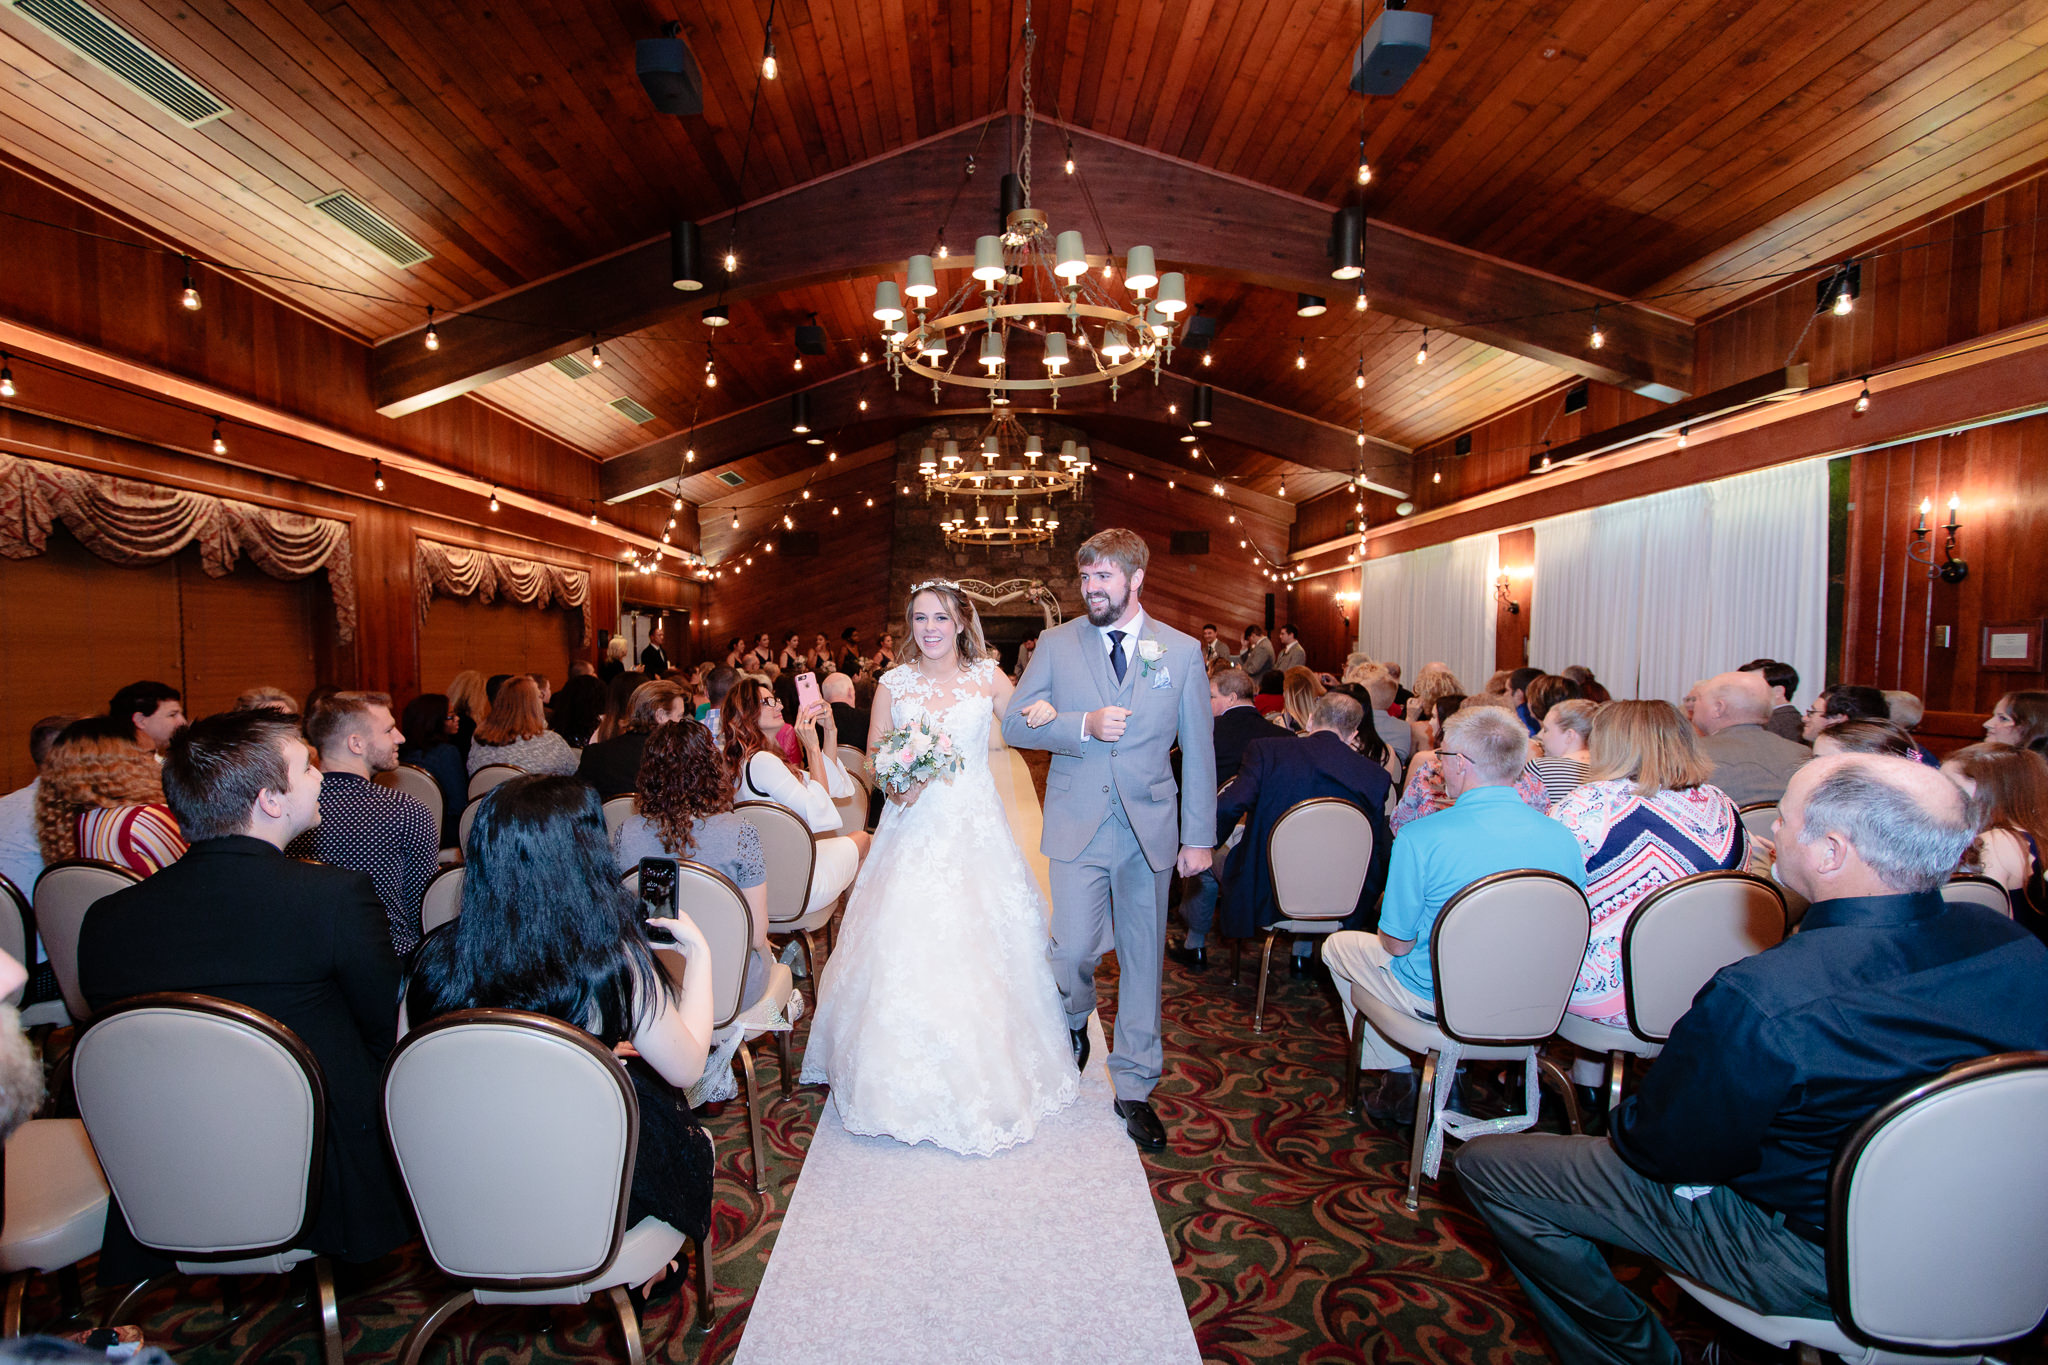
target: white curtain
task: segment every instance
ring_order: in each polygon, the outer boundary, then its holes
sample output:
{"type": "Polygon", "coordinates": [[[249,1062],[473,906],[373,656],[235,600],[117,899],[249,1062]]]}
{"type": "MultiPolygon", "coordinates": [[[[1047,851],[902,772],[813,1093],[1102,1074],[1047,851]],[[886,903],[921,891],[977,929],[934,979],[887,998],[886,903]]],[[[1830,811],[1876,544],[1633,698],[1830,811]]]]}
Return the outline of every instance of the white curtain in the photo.
{"type": "Polygon", "coordinates": [[[1618,697],[1659,697],[1676,701],[1698,680],[1763,655],[1790,662],[1801,674],[1800,705],[1819,691],[1824,680],[1827,553],[1828,477],[1826,460],[1811,460],[1571,514],[1536,523],[1531,661],[1551,670],[1583,663],[1618,697]]]}
{"type": "Polygon", "coordinates": [[[1373,658],[1401,662],[1406,676],[1413,677],[1426,662],[1443,660],[1469,688],[1478,689],[1493,669],[1494,607],[1491,583],[1497,571],[1498,538],[1490,534],[1367,561],[1364,567],[1360,609],[1360,648],[1373,658]]]}

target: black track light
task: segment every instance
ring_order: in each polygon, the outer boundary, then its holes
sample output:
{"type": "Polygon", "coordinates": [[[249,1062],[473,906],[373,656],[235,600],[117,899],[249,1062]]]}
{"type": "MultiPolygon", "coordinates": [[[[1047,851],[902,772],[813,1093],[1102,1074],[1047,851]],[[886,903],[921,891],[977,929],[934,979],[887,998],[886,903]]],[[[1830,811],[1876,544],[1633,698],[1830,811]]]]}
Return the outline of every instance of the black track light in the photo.
{"type": "Polygon", "coordinates": [[[810,397],[809,392],[800,392],[792,396],[791,413],[791,430],[798,434],[807,434],[811,432],[810,397]]]}
{"type": "Polygon", "coordinates": [[[695,222],[680,219],[671,225],[671,283],[673,288],[690,292],[698,291],[704,288],[699,231],[695,222]]]}
{"type": "Polygon", "coordinates": [[[1332,278],[1341,281],[1355,280],[1361,276],[1365,234],[1365,220],[1363,210],[1354,205],[1337,210],[1333,215],[1331,247],[1332,278]]]}
{"type": "Polygon", "coordinates": [[[1297,299],[1297,315],[1304,318],[1322,316],[1327,310],[1326,300],[1322,297],[1298,292],[1297,299]]]}
{"type": "Polygon", "coordinates": [[[1206,428],[1213,424],[1213,390],[1211,386],[1205,384],[1194,386],[1191,407],[1191,425],[1196,428],[1206,428]]]}

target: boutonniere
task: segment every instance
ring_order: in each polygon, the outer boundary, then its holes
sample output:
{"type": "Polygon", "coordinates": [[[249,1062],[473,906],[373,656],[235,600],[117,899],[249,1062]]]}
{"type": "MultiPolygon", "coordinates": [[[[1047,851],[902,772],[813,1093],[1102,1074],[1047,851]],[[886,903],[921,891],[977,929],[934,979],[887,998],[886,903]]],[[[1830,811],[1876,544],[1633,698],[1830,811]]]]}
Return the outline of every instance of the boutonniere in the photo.
{"type": "Polygon", "coordinates": [[[1157,669],[1166,650],[1157,640],[1146,638],[1139,641],[1137,648],[1142,673],[1148,677],[1157,669]]]}

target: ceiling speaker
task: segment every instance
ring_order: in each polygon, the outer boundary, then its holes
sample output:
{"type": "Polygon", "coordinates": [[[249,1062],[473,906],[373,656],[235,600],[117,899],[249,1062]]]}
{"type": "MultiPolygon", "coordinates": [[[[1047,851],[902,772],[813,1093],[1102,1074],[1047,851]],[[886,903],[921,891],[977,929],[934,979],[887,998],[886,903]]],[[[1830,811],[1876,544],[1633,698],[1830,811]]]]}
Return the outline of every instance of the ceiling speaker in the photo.
{"type": "Polygon", "coordinates": [[[703,81],[697,62],[680,35],[682,25],[672,22],[664,27],[664,37],[636,42],[636,72],[657,112],[679,116],[701,116],[703,109],[703,81]]]}

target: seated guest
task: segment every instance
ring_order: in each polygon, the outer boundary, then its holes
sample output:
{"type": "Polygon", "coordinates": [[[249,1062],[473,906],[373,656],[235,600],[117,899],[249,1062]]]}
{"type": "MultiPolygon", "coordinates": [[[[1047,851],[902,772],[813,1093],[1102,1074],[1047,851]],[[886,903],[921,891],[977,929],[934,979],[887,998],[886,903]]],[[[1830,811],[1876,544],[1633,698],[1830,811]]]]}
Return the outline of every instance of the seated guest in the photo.
{"type": "Polygon", "coordinates": [[[614,678],[627,671],[631,648],[630,640],[624,635],[613,635],[606,643],[605,658],[597,670],[598,678],[607,684],[614,678]]]}
{"type": "Polygon", "coordinates": [[[318,755],[321,772],[318,822],[289,845],[287,852],[332,866],[369,874],[384,908],[394,953],[403,960],[420,942],[420,906],[425,887],[437,870],[440,832],[428,810],[412,796],[376,785],[373,776],[396,769],[403,736],[392,716],[386,693],[340,692],[322,702],[306,718],[303,733],[318,755]]]}
{"type": "MultiPolygon", "coordinates": [[[[79,984],[95,1012],[131,996],[158,991],[188,991],[224,997],[268,1014],[298,1035],[321,1065],[327,1117],[321,1188],[311,1229],[298,1246],[355,1263],[383,1256],[413,1235],[387,1156],[380,1118],[380,1067],[394,1045],[399,977],[385,912],[369,875],[287,858],[283,848],[319,820],[322,777],[294,723],[259,710],[204,717],[173,740],[162,770],[168,801],[194,842],[188,855],[156,875],[101,899],[84,917],[78,948],[79,984]]],[[[171,1268],[135,1244],[122,1218],[109,1214],[100,1275],[104,1282],[123,1283],[171,1268]]]]}
{"type": "Polygon", "coordinates": [[[1514,671],[1509,669],[1498,669],[1489,676],[1479,695],[1502,698],[1504,702],[1510,695],[1509,683],[1514,671]]]}
{"type": "MultiPolygon", "coordinates": [[[[1920,699],[1912,693],[1898,690],[1883,690],[1888,709],[1887,720],[1910,735],[1924,719],[1924,706],[1920,699]]],[[[1916,741],[1912,758],[1929,766],[1940,766],[1940,761],[1916,741]]]]}
{"type": "Polygon", "coordinates": [[[467,801],[467,783],[464,761],[456,740],[459,719],[450,708],[447,695],[427,692],[409,702],[399,721],[405,740],[398,753],[399,762],[421,768],[433,777],[442,796],[441,846],[452,847],[456,840],[460,815],[467,801]]]}
{"type": "Polygon", "coordinates": [[[1811,902],[1797,936],[1722,969],[1697,996],[1635,1092],[1611,1118],[1607,1138],[1525,1134],[1477,1137],[1456,1155],[1459,1180],[1534,1305],[1558,1356],[1567,1361],[1677,1361],[1680,1352],[1646,1303],[1617,1282],[1598,1244],[1663,1263],[1762,1314],[1833,1320],[1824,1256],[1830,1163],[1846,1138],[1878,1108],[1954,1064],[1999,1052],[2048,1048],[2048,949],[2002,916],[1979,908],[1945,906],[1938,889],[1978,831],[1976,803],[1943,776],[1902,759],[1854,756],[1817,759],[1796,773],[1781,803],[1777,864],[1785,884],[1811,902]]]}
{"type": "MultiPolygon", "coordinates": [[[[34,884],[45,864],[38,836],[37,803],[43,773],[60,734],[76,717],[55,714],[36,721],[30,728],[28,739],[29,754],[38,775],[23,787],[0,797],[0,872],[26,896],[32,895],[34,884]]],[[[8,993],[0,990],[0,998],[8,993]]]]}
{"type": "Polygon", "coordinates": [[[1421,1019],[1435,1017],[1430,935],[1438,913],[1453,896],[1473,882],[1498,872],[1528,868],[1553,871],[1583,886],[1586,870],[1577,845],[1562,827],[1530,807],[1514,786],[1526,768],[1528,738],[1510,710],[1484,704],[1459,711],[1446,724],[1440,755],[1451,806],[1428,819],[1418,821],[1393,841],[1377,932],[1338,931],[1325,942],[1323,956],[1336,985],[1348,1031],[1364,1028],[1362,1069],[1387,1073],[1365,1105],[1375,1119],[1401,1118],[1413,1108],[1415,1086],[1410,1056],[1359,1018],[1349,995],[1353,984],[1421,1019]]]}
{"type": "MultiPolygon", "coordinates": [[[[12,1005],[0,1004],[0,1144],[23,1124],[36,1116],[45,1097],[42,1060],[21,1027],[18,1013],[12,1005]]],[[[26,966],[5,952],[0,952],[0,1001],[26,986],[30,978],[26,966]]]]}
{"type": "MultiPolygon", "coordinates": [[[[1360,809],[1366,815],[1373,842],[1369,871],[1354,911],[1344,922],[1352,928],[1364,923],[1385,882],[1390,835],[1383,815],[1391,784],[1384,767],[1356,751],[1364,711],[1355,699],[1343,693],[1329,693],[1316,698],[1303,736],[1256,740],[1247,747],[1236,775],[1218,791],[1217,828],[1220,835],[1245,819],[1245,835],[1229,855],[1222,878],[1224,933],[1244,939],[1283,917],[1275,897],[1267,844],[1273,827],[1294,804],[1316,797],[1335,797],[1360,809]]],[[[1313,945],[1307,938],[1296,938],[1296,964],[1304,963],[1313,945]]]]}
{"type": "MultiPolygon", "coordinates": [[[[1265,718],[1252,703],[1253,682],[1241,669],[1226,668],[1209,679],[1216,777],[1219,793],[1237,776],[1248,748],[1256,740],[1288,738],[1287,732],[1265,718]]],[[[1206,968],[1206,938],[1213,925],[1222,859],[1217,860],[1184,885],[1180,908],[1189,928],[1181,948],[1168,948],[1168,956],[1192,968],[1206,968]]],[[[1219,827],[1219,838],[1228,834],[1219,827]]]]}
{"type": "Polygon", "coordinates": [[[233,709],[242,710],[269,709],[283,715],[295,717],[301,714],[299,704],[291,694],[283,689],[273,686],[264,685],[245,690],[236,699],[233,709]]]}
{"type": "Polygon", "coordinates": [[[609,739],[619,734],[630,716],[630,699],[634,691],[643,683],[650,680],[644,673],[634,670],[615,675],[607,684],[605,711],[594,738],[598,741],[609,739]]]}
{"type": "Polygon", "coordinates": [[[2029,751],[1984,742],[1958,750],[1940,765],[1944,771],[1984,806],[1980,833],[1963,860],[1960,870],[1992,878],[2007,890],[2014,920],[2048,941],[2048,886],[2044,886],[2043,846],[2048,846],[2048,759],[2029,751]]]}
{"type": "Polygon", "coordinates": [[[593,676],[576,675],[570,677],[554,700],[550,727],[573,748],[580,750],[592,740],[602,720],[606,698],[606,686],[593,676]]]}
{"type": "Polygon", "coordinates": [[[608,799],[637,790],[647,738],[658,728],[687,714],[688,701],[680,685],[664,680],[645,681],[632,691],[624,720],[612,737],[588,745],[582,752],[577,775],[597,789],[600,799],[608,799]]]}
{"type": "Polygon", "coordinates": [[[821,697],[831,708],[840,742],[865,751],[870,723],[870,711],[856,705],[856,687],[854,681],[844,673],[835,673],[820,681],[821,697]]]}
{"type": "Polygon", "coordinates": [[[687,914],[648,920],[613,872],[599,799],[587,784],[559,776],[530,776],[502,783],[483,798],[471,832],[460,916],[430,935],[418,954],[405,995],[412,1024],[471,1008],[502,1008],[542,1013],[581,1028],[621,1054],[638,1097],[639,1133],[626,1224],[655,1216],[691,1238],[707,1234],[713,1182],[713,1147],[681,1092],[704,1074],[712,1032],[712,970],[707,942],[687,914]],[[680,988],[649,945],[648,926],[670,934],[685,957],[680,988]]]}
{"type": "Polygon", "coordinates": [[[484,677],[478,670],[467,669],[459,672],[450,680],[446,690],[450,710],[458,718],[455,739],[457,747],[466,760],[477,725],[488,715],[489,705],[484,677]]]}
{"type": "Polygon", "coordinates": [[[1273,666],[1283,672],[1293,668],[1307,666],[1306,650],[1301,644],[1294,626],[1290,623],[1284,623],[1275,629],[1273,637],[1276,648],[1273,666]]]}
{"type": "Polygon", "coordinates": [[[1529,764],[1543,787],[1546,807],[1551,806],[1585,782],[1589,768],[1589,742],[1593,719],[1599,708],[1597,703],[1580,699],[1570,699],[1553,703],[1546,707],[1537,738],[1544,754],[1529,764]]]}
{"type": "Polygon", "coordinates": [[[1596,679],[1591,669],[1583,665],[1571,665],[1561,670],[1560,675],[1577,684],[1580,689],[1580,698],[1602,705],[1611,698],[1610,692],[1596,679]]]}
{"type": "Polygon", "coordinates": [[[128,728],[133,744],[146,751],[161,754],[175,733],[189,723],[182,706],[181,694],[166,683],[140,680],[123,688],[114,695],[108,709],[109,717],[128,728]]]}
{"type": "Polygon", "coordinates": [[[1505,692],[1512,704],[1518,719],[1522,721],[1530,737],[1534,738],[1540,726],[1540,718],[1533,715],[1528,704],[1528,690],[1531,684],[1544,676],[1542,669],[1524,667],[1510,671],[1506,681],[1505,692]]]}
{"type": "Polygon", "coordinates": [[[69,858],[88,858],[111,863],[147,877],[185,854],[187,841],[165,800],[159,764],[150,751],[138,749],[129,720],[101,715],[74,721],[58,735],[40,777],[36,801],[37,838],[45,864],[69,858]]]}
{"type": "Polygon", "coordinates": [[[1778,801],[1791,776],[1812,755],[1806,746],[1774,734],[1764,727],[1772,708],[1766,680],[1760,673],[1737,671],[1714,676],[1696,685],[1692,722],[1700,737],[1698,747],[1711,762],[1714,783],[1739,805],[1778,801]]]}
{"type": "Polygon", "coordinates": [[[495,674],[486,679],[484,685],[485,700],[488,705],[494,703],[498,694],[506,682],[511,678],[512,674],[495,674]]]}
{"type": "Polygon", "coordinates": [[[1889,720],[1889,708],[1881,691],[1872,687],[1847,684],[1836,684],[1825,689],[1804,714],[1802,721],[1802,736],[1809,745],[1825,729],[1852,720],[1889,720]]]}
{"type": "Polygon", "coordinates": [[[1243,650],[1238,659],[1238,666],[1256,682],[1262,682],[1267,672],[1273,669],[1275,656],[1272,644],[1267,640],[1265,630],[1257,624],[1246,625],[1242,634],[1243,650]]]}
{"type": "Polygon", "coordinates": [[[706,707],[696,718],[702,720],[716,737],[720,736],[723,707],[726,698],[741,679],[738,671],[728,666],[721,665],[711,670],[705,680],[706,707]]]}
{"type": "Polygon", "coordinates": [[[1569,1010],[1603,1024],[1626,1027],[1619,939],[1630,915],[1644,897],[1668,883],[1698,872],[1742,869],[1749,858],[1748,834],[1729,795],[1707,782],[1715,770],[1676,708],[1664,701],[1621,701],[1602,706],[1593,719],[1588,781],[1551,808],[1551,815],[1573,835],[1582,851],[1593,931],[1569,1010]]]}
{"type": "Polygon", "coordinates": [[[1987,740],[2048,755],[2048,691],[2028,690],[2008,693],[2001,697],[1984,725],[1987,740]]]}
{"type": "Polygon", "coordinates": [[[1281,717],[1284,725],[1284,673],[1277,669],[1270,668],[1262,675],[1258,675],[1259,686],[1254,701],[1254,706],[1264,714],[1281,717]]]}
{"type": "Polygon", "coordinates": [[[1325,693],[1325,687],[1313,671],[1304,666],[1286,668],[1283,674],[1283,705],[1279,723],[1292,733],[1301,734],[1309,730],[1314,702],[1325,693]]]}
{"type": "Polygon", "coordinates": [[[471,776],[489,764],[508,764],[529,772],[574,775],[580,758],[561,736],[548,728],[538,686],[527,676],[508,677],[493,701],[486,719],[478,726],[465,765],[471,776]]]}
{"type": "Polygon", "coordinates": [[[1799,674],[1791,665],[1775,660],[1759,658],[1743,664],[1738,671],[1759,673],[1764,679],[1769,690],[1772,709],[1764,728],[1788,740],[1805,742],[1802,712],[1791,701],[1799,686],[1799,674]]]}
{"type": "MultiPolygon", "coordinates": [[[[1438,703],[1445,697],[1456,697],[1460,703],[1467,694],[1466,690],[1446,665],[1440,662],[1425,664],[1403,713],[1411,728],[1411,756],[1434,747],[1441,732],[1437,717],[1438,703]],[[1438,727],[1433,733],[1431,727],[1434,720],[1438,727]]],[[[1456,710],[1454,705],[1451,710],[1443,713],[1445,719],[1456,710]]]]}
{"type": "Polygon", "coordinates": [[[643,858],[687,859],[717,870],[738,885],[754,913],[754,941],[743,991],[743,1005],[752,1006],[766,987],[770,961],[765,862],[757,830],[733,810],[733,784],[715,740],[699,721],[682,719],[659,726],[647,740],[633,814],[623,821],[611,840],[619,873],[633,872],[643,858]]]}
{"type": "Polygon", "coordinates": [[[1526,706],[1530,716],[1540,727],[1550,707],[1563,701],[1582,699],[1582,690],[1579,684],[1560,674],[1543,674],[1531,680],[1525,690],[1526,706]]]}
{"type": "Polygon", "coordinates": [[[869,846],[865,831],[842,833],[843,821],[834,800],[851,796],[856,789],[836,755],[836,727],[829,708],[821,704],[801,711],[793,727],[784,723],[779,702],[764,683],[744,678],[726,695],[718,739],[739,800],[769,800],[785,806],[802,818],[814,833],[832,836],[817,840],[809,910],[829,903],[851,883],[869,846]],[[785,759],[776,744],[776,735],[785,728],[794,728],[805,761],[801,767],[785,759]]]}
{"type": "Polygon", "coordinates": [[[1810,751],[1813,756],[1835,756],[1851,753],[1878,754],[1922,761],[1916,756],[1922,752],[1907,732],[1889,721],[1860,720],[1846,722],[1829,728],[1816,736],[1810,751]]]}
{"type": "Polygon", "coordinates": [[[1414,752],[1413,733],[1407,722],[1392,714],[1398,693],[1398,682],[1387,666],[1367,661],[1354,670],[1347,670],[1346,680],[1365,692],[1365,699],[1373,730],[1396,758],[1404,771],[1414,752]]]}
{"type": "MultiPolygon", "coordinates": [[[[1389,818],[1391,831],[1397,835],[1409,824],[1450,807],[1456,798],[1446,782],[1447,769],[1441,754],[1434,747],[1416,755],[1410,767],[1407,787],[1389,818]]],[[[1540,814],[1547,808],[1543,782],[1528,762],[1528,743],[1525,735],[1523,769],[1510,783],[1522,800],[1540,814]]],[[[1482,709],[1507,710],[1504,696],[1458,698],[1456,715],[1482,709]]],[[[1433,734],[1441,736],[1451,717],[1447,716],[1436,723],[1433,734]]],[[[1440,707],[1450,699],[1440,698],[1440,707]]]]}

